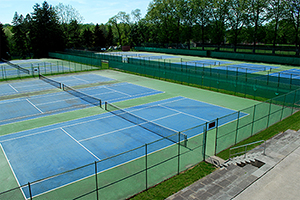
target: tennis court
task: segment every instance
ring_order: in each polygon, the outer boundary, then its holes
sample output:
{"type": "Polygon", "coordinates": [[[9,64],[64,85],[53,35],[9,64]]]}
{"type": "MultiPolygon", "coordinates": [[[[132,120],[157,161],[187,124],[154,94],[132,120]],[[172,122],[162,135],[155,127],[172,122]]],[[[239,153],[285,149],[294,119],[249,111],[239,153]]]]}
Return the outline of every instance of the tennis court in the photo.
{"type": "MultiPolygon", "coordinates": [[[[88,168],[77,173],[68,174],[68,176],[54,176],[54,175],[104,159],[138,147],[151,142],[162,139],[161,136],[148,129],[150,125],[154,131],[161,126],[164,130],[168,129],[172,132],[177,132],[193,126],[214,120],[222,116],[231,114],[237,112],[234,110],[184,97],[180,96],[137,106],[125,110],[139,119],[143,119],[144,123],[138,125],[130,122],[111,112],[83,118],[39,128],[24,131],[0,137],[0,141],[2,149],[6,156],[14,173],[19,185],[24,185],[47,177],[51,177],[43,181],[32,184],[32,195],[35,196],[90,176],[92,170],[88,168]]],[[[106,162],[98,168],[98,173],[138,158],[144,155],[144,151],[132,151],[132,153],[118,159],[113,159],[109,162],[106,162]]],[[[149,150],[150,153],[174,144],[171,140],[165,139],[160,144],[149,150]]],[[[227,121],[223,121],[219,126],[223,125],[237,119],[237,115],[233,115],[227,121]]],[[[30,198],[29,189],[23,186],[23,193],[26,198],[30,198]]],[[[246,113],[240,113],[240,117],[246,116],[246,113]]],[[[187,135],[188,139],[196,135],[187,135]]],[[[197,134],[201,134],[200,130],[197,134]]]]}
{"type": "Polygon", "coordinates": [[[231,71],[247,73],[254,73],[264,71],[266,71],[278,68],[279,67],[266,65],[253,64],[247,63],[243,63],[241,64],[237,64],[225,66],[220,66],[213,69],[216,69],[227,70],[231,71]]]}
{"type": "MultiPolygon", "coordinates": [[[[28,92],[39,91],[43,90],[54,89],[55,87],[43,81],[39,80],[31,80],[33,81],[13,82],[9,83],[0,85],[0,96],[4,96],[11,95],[28,92]]],[[[114,79],[109,78],[95,74],[84,74],[82,75],[75,75],[58,77],[54,77],[53,80],[67,84],[65,85],[73,86],[85,84],[89,84],[96,83],[113,81],[114,79]]]]}
{"type": "Polygon", "coordinates": [[[36,76],[39,74],[51,74],[51,75],[61,73],[79,72],[80,71],[94,70],[98,69],[102,65],[98,63],[97,66],[92,66],[83,64],[67,62],[54,59],[29,59],[27,60],[21,60],[11,61],[5,62],[0,64],[0,79],[7,79],[15,77],[21,78],[22,77],[29,77],[36,76]]]}
{"type": "Polygon", "coordinates": [[[283,78],[294,79],[300,79],[300,69],[295,69],[296,68],[292,69],[284,70],[279,72],[268,74],[271,76],[279,77],[283,78]]]}
{"type": "MultiPolygon", "coordinates": [[[[91,106],[91,104],[82,99],[63,91],[54,93],[32,96],[24,98],[19,98],[8,100],[0,101],[0,125],[3,124],[12,123],[18,121],[32,119],[38,117],[79,109],[85,108],[91,106]]],[[[103,101],[115,102],[122,101],[135,98],[162,93],[163,92],[144,87],[128,83],[115,83],[117,84],[103,85],[76,90],[90,96],[101,99],[103,101]]],[[[73,79],[69,77],[69,83],[78,84],[78,79],[73,80],[73,79]]],[[[64,77],[55,79],[64,80],[64,77]]]]}

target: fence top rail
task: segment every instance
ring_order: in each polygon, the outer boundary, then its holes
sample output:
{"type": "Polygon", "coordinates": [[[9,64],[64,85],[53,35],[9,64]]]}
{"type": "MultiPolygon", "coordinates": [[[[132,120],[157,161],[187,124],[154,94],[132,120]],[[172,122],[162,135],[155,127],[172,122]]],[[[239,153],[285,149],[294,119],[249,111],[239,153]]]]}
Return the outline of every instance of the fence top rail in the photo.
{"type": "Polygon", "coordinates": [[[254,142],[239,146],[230,148],[230,150],[232,150],[244,147],[255,144],[263,142],[264,144],[265,140],[261,140],[259,141],[254,142]]]}

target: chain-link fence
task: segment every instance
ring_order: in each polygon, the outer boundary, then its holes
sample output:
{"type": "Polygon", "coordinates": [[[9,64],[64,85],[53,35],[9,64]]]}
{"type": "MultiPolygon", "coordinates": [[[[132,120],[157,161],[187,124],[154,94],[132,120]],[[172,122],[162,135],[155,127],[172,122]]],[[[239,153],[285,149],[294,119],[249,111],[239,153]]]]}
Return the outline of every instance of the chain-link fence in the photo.
{"type": "Polygon", "coordinates": [[[86,71],[98,70],[103,68],[102,65],[101,60],[97,60],[97,63],[87,62],[91,59],[81,60],[79,60],[83,62],[77,63],[76,64],[76,60],[72,60],[68,59],[71,61],[66,61],[50,60],[46,62],[37,62],[29,63],[25,61],[23,63],[21,62],[15,65],[19,67],[19,68],[14,67],[6,63],[1,64],[0,67],[0,80],[6,80],[20,78],[32,77],[36,77],[40,74],[48,75],[61,74],[72,73],[86,71]]]}
{"type": "MultiPolygon", "coordinates": [[[[210,122],[193,127],[176,134],[179,139],[171,145],[167,146],[165,144],[168,139],[164,138],[131,150],[73,170],[40,180],[0,193],[0,199],[21,199],[25,198],[44,199],[120,199],[124,199],[136,194],[197,164],[209,156],[215,155],[225,149],[261,131],[291,115],[299,110],[300,94],[298,87],[292,84],[280,83],[279,85],[269,83],[265,80],[258,81],[253,77],[247,77],[247,82],[245,75],[235,77],[225,73],[218,73],[205,69],[201,73],[193,70],[184,70],[180,67],[169,66],[150,66],[128,63],[120,61],[109,61],[110,67],[116,68],[160,78],[168,79],[176,81],[204,85],[221,89],[231,90],[232,92],[267,98],[271,97],[270,99],[226,116],[221,117],[210,122]],[[182,145],[179,137],[183,134],[188,137],[188,141],[186,145],[182,145]],[[60,182],[61,186],[57,188],[51,188],[54,184],[60,182]]],[[[105,59],[109,60],[109,56],[105,59]]],[[[170,137],[174,138],[174,134],[170,137]]]]}

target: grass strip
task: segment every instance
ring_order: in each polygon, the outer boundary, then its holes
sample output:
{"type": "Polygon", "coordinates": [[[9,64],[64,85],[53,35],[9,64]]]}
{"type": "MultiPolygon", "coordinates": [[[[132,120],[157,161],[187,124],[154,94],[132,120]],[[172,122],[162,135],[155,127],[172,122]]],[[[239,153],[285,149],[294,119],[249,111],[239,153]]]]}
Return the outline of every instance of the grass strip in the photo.
{"type": "MultiPolygon", "coordinates": [[[[278,133],[283,132],[289,129],[298,131],[300,128],[300,122],[299,124],[300,118],[300,112],[298,112],[294,114],[275,124],[253,136],[243,141],[238,143],[231,147],[234,147],[250,143],[261,140],[267,140],[278,134],[278,133]]],[[[229,158],[229,148],[217,154],[217,156],[226,160],[229,158]]],[[[261,144],[257,144],[255,145],[251,145],[251,147],[247,149],[250,150],[261,144]]]]}
{"type": "Polygon", "coordinates": [[[130,199],[136,200],[140,199],[147,200],[164,199],[168,197],[193,183],[198,180],[213,172],[216,168],[212,165],[208,163],[204,162],[200,162],[199,164],[171,178],[166,180],[155,186],[149,189],[148,190],[138,194],[131,198],[130,199]]]}

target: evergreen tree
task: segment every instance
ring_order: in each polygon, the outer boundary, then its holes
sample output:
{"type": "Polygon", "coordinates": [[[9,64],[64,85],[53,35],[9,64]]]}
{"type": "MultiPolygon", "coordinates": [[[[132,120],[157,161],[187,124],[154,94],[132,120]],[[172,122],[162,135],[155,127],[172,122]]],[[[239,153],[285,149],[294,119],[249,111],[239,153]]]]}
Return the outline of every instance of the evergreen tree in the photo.
{"type": "Polygon", "coordinates": [[[77,21],[78,20],[74,20],[67,26],[68,28],[67,34],[68,36],[67,48],[79,48],[81,46],[80,35],[80,27],[77,21]]]}
{"type": "Polygon", "coordinates": [[[84,30],[81,37],[81,42],[83,46],[83,47],[87,48],[91,48],[93,44],[93,32],[88,28],[84,30]]]}
{"type": "Polygon", "coordinates": [[[8,42],[7,38],[4,32],[3,26],[0,22],[0,58],[2,58],[8,60],[10,58],[9,54],[10,50],[9,52],[8,42]]]}
{"type": "Polygon", "coordinates": [[[38,3],[33,7],[34,11],[32,15],[32,18],[30,30],[30,36],[33,52],[35,57],[48,57],[48,52],[52,51],[63,50],[65,46],[65,42],[62,30],[58,21],[58,18],[53,7],[51,6],[45,1],[41,7],[38,3]]]}
{"type": "Polygon", "coordinates": [[[30,51],[29,53],[30,46],[29,39],[27,36],[29,32],[30,16],[31,15],[27,15],[25,19],[22,14],[19,16],[17,12],[16,12],[13,19],[13,25],[14,25],[12,30],[14,34],[13,37],[14,42],[14,46],[15,52],[23,58],[25,58],[29,55],[30,51]]]}
{"type": "Polygon", "coordinates": [[[98,24],[95,26],[94,35],[94,47],[97,49],[104,47],[105,47],[105,43],[106,43],[104,34],[99,25],[98,24]]]}
{"type": "Polygon", "coordinates": [[[112,26],[110,25],[108,25],[108,33],[106,39],[106,45],[109,46],[113,46],[114,42],[114,38],[112,30],[112,26]]]}

